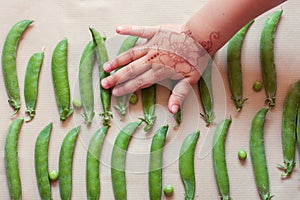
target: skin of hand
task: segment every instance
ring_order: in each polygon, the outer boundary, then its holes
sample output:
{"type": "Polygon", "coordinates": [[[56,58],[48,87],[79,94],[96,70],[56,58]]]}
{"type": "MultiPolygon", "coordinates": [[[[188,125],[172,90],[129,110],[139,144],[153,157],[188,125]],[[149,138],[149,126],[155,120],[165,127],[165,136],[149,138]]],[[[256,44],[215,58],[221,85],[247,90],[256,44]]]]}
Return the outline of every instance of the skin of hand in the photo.
{"type": "Polygon", "coordinates": [[[110,72],[121,66],[126,66],[102,80],[101,84],[105,88],[113,88],[112,93],[116,96],[120,96],[151,85],[167,78],[175,79],[179,80],[175,87],[169,99],[168,108],[171,113],[176,113],[190,90],[192,85],[198,81],[207,63],[209,56],[215,53],[242,27],[251,20],[274,7],[284,2],[286,0],[243,0],[243,3],[239,0],[230,0],[226,1],[220,0],[210,0],[183,25],[166,25],[149,27],[145,26],[118,26],[116,32],[120,34],[136,36],[147,39],[146,43],[131,49],[105,64],[104,70],[110,72]],[[194,50],[184,48],[192,46],[190,45],[199,47],[196,53],[189,57],[186,52],[194,50]],[[161,36],[161,32],[167,32],[166,37],[161,36]],[[198,59],[198,63],[193,61],[198,59]]]}

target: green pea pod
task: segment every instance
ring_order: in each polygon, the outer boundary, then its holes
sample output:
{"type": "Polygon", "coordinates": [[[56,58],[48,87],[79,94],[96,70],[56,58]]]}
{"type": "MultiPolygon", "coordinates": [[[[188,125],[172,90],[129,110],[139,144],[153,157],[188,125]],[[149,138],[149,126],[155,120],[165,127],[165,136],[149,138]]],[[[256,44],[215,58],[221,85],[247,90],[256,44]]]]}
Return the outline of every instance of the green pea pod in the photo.
{"type": "Polygon", "coordinates": [[[264,145],[264,128],[265,118],[269,108],[267,107],[268,108],[264,108],[257,112],[252,121],[250,139],[250,152],[253,170],[255,178],[257,188],[261,199],[266,200],[270,200],[272,197],[269,190],[269,178],[266,160],[264,145]]]}
{"type": "Polygon", "coordinates": [[[57,105],[59,109],[60,117],[60,121],[64,121],[73,113],[73,109],[70,108],[70,89],[68,75],[67,62],[68,42],[66,38],[65,38],[58,43],[53,52],[51,66],[52,64],[52,75],[53,83],[55,94],[57,105]]]}
{"type": "MultiPolygon", "coordinates": [[[[127,95],[122,95],[124,96],[120,96],[116,97],[117,103],[114,107],[120,114],[123,118],[126,115],[128,99],[129,96],[127,95]]],[[[139,38],[135,36],[127,36],[121,45],[119,50],[117,54],[118,55],[119,55],[124,52],[135,46],[136,43],[139,38]]],[[[118,68],[119,69],[122,67],[118,68]]]]}
{"type": "Polygon", "coordinates": [[[297,115],[297,111],[299,107],[300,95],[300,80],[299,80],[293,84],[290,88],[284,102],[283,108],[282,121],[282,143],[284,159],[284,165],[279,165],[277,166],[281,169],[285,172],[281,175],[284,177],[292,173],[293,169],[295,165],[296,140],[296,131],[297,115]]]}
{"type": "Polygon", "coordinates": [[[91,124],[95,114],[94,109],[94,103],[93,78],[92,80],[93,73],[93,69],[95,60],[95,56],[94,52],[95,46],[93,41],[90,41],[86,46],[81,56],[79,70],[79,82],[80,94],[84,112],[82,116],[86,124],[89,125],[91,124]]]}
{"type": "Polygon", "coordinates": [[[26,108],[27,108],[25,112],[29,114],[29,119],[25,121],[29,121],[33,119],[35,115],[35,111],[38,95],[38,85],[40,73],[44,56],[44,51],[33,54],[28,61],[25,77],[24,86],[24,92],[26,108]]]}
{"type": "Polygon", "coordinates": [[[217,127],[215,131],[213,142],[213,160],[215,176],[220,194],[221,194],[221,199],[224,200],[228,200],[232,199],[230,196],[230,186],[227,167],[226,161],[225,150],[225,143],[228,132],[229,127],[232,121],[231,117],[230,119],[225,119],[220,122],[217,127]]]}
{"type": "Polygon", "coordinates": [[[298,140],[298,144],[300,144],[300,104],[298,107],[297,120],[296,135],[298,140]]]}
{"type": "Polygon", "coordinates": [[[127,200],[126,182],[125,167],[126,155],[129,143],[133,133],[134,133],[136,129],[140,126],[141,122],[141,121],[137,122],[131,122],[124,127],[119,133],[116,139],[115,140],[112,152],[111,159],[111,173],[113,190],[115,199],[118,200],[127,200]]]}
{"type": "Polygon", "coordinates": [[[234,101],[237,111],[239,111],[242,109],[244,102],[248,99],[243,99],[243,92],[242,70],[241,57],[243,42],[246,34],[251,25],[253,24],[254,20],[252,20],[237,32],[230,40],[228,44],[227,53],[228,78],[229,78],[230,87],[232,95],[231,99],[234,101]]]}
{"type": "Polygon", "coordinates": [[[78,137],[78,134],[80,130],[80,126],[79,126],[70,130],[65,137],[61,146],[59,158],[59,184],[60,196],[62,200],[70,200],[72,195],[72,169],[73,157],[76,141],[78,137]]]}
{"type": "Polygon", "coordinates": [[[214,104],[212,86],[212,71],[213,57],[211,57],[208,62],[208,64],[204,72],[198,82],[198,86],[199,94],[204,113],[200,113],[201,117],[203,118],[206,123],[206,126],[209,126],[213,121],[215,117],[214,110],[214,104]]]}
{"type": "MultiPolygon", "coordinates": [[[[109,73],[105,72],[103,68],[104,63],[108,61],[108,56],[105,44],[105,37],[101,36],[101,34],[95,29],[90,27],[90,31],[92,35],[95,46],[96,54],[98,65],[100,76],[100,83],[105,77],[109,76],[109,73]]],[[[103,117],[104,120],[103,125],[106,126],[110,126],[110,118],[112,117],[112,113],[110,110],[111,101],[111,97],[112,93],[111,94],[111,89],[106,89],[101,86],[99,83],[100,87],[100,93],[103,110],[103,114],[99,114],[103,117]]]]}
{"type": "Polygon", "coordinates": [[[277,87],[277,81],[276,68],[274,60],[274,47],[275,33],[280,19],[283,12],[283,10],[279,10],[281,11],[276,11],[271,14],[267,19],[261,34],[260,43],[260,57],[263,77],[265,89],[267,97],[266,101],[269,105],[270,107],[274,107],[275,105],[275,99],[277,87]]]}
{"type": "Polygon", "coordinates": [[[35,170],[38,188],[41,199],[46,200],[50,200],[52,199],[51,194],[51,186],[49,177],[48,164],[48,150],[50,138],[52,127],[52,123],[50,123],[45,127],[44,127],[37,137],[35,145],[35,152],[34,156],[35,160],[35,170]]]}
{"type": "MultiPolygon", "coordinates": [[[[173,113],[173,118],[174,118],[177,124],[174,128],[178,128],[180,125],[182,121],[182,106],[184,105],[181,105],[178,110],[174,115],[173,113]]],[[[171,82],[171,86],[172,90],[173,90],[177,82],[178,81],[172,80],[171,82]]]]}
{"type": "Polygon", "coordinates": [[[97,130],[94,134],[90,141],[88,148],[86,162],[86,183],[87,199],[92,200],[98,200],[100,197],[100,177],[99,173],[100,157],[102,146],[109,127],[107,126],[103,126],[103,127],[97,130]]]}
{"type": "Polygon", "coordinates": [[[181,146],[179,157],[179,170],[181,179],[184,185],[185,191],[185,198],[186,200],[190,200],[194,199],[195,193],[195,180],[194,163],[195,151],[196,145],[201,131],[197,131],[193,133],[188,135],[185,139],[181,146]]]}
{"type": "Polygon", "coordinates": [[[5,145],[4,158],[8,183],[8,186],[11,199],[16,200],[21,200],[22,198],[22,188],[19,169],[18,158],[18,142],[20,131],[21,128],[24,120],[23,118],[18,118],[13,121],[9,127],[9,129],[6,138],[5,145]]]}
{"type": "Polygon", "coordinates": [[[139,118],[142,120],[146,123],[146,125],[143,129],[147,132],[151,130],[153,126],[156,119],[156,117],[154,114],[155,110],[156,96],[156,84],[153,84],[152,86],[145,88],[141,90],[142,100],[143,110],[144,114],[144,118],[139,118]]]}
{"type": "Polygon", "coordinates": [[[162,189],[162,168],[163,156],[163,152],[166,136],[168,129],[168,125],[165,125],[158,129],[153,137],[151,145],[150,153],[149,170],[148,176],[149,178],[149,191],[150,199],[153,200],[161,199],[162,189]]]}
{"type": "Polygon", "coordinates": [[[9,99],[8,101],[9,105],[13,108],[15,112],[14,111],[13,115],[17,113],[20,109],[21,104],[20,99],[20,92],[17,73],[16,68],[16,61],[17,51],[20,40],[22,36],[25,31],[33,21],[34,20],[24,20],[17,22],[10,30],[6,37],[2,51],[2,69],[4,81],[9,99]]]}

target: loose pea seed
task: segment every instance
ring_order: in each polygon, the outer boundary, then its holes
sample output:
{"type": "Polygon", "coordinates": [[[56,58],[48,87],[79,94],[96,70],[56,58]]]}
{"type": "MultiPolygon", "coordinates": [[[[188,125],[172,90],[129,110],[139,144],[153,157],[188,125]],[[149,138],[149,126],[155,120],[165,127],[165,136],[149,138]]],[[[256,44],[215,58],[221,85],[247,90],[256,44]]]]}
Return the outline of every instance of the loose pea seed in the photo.
{"type": "Polygon", "coordinates": [[[247,156],[247,152],[244,150],[239,150],[238,153],[238,158],[241,160],[246,160],[247,156]]]}
{"type": "Polygon", "coordinates": [[[57,170],[52,170],[49,174],[49,178],[51,181],[55,181],[59,178],[58,177],[59,174],[57,170]]]}
{"type": "Polygon", "coordinates": [[[164,194],[167,196],[172,196],[174,191],[174,189],[172,185],[166,185],[164,188],[164,194]]]}
{"type": "Polygon", "coordinates": [[[262,81],[256,81],[253,85],[253,90],[256,92],[258,92],[262,90],[263,86],[263,85],[262,81]]]}
{"type": "Polygon", "coordinates": [[[75,109],[76,108],[78,109],[82,107],[82,101],[79,99],[75,99],[77,98],[73,99],[72,103],[75,109]]]}
{"type": "Polygon", "coordinates": [[[132,104],[136,104],[138,102],[138,98],[137,94],[134,93],[130,95],[129,102],[132,104]]]}

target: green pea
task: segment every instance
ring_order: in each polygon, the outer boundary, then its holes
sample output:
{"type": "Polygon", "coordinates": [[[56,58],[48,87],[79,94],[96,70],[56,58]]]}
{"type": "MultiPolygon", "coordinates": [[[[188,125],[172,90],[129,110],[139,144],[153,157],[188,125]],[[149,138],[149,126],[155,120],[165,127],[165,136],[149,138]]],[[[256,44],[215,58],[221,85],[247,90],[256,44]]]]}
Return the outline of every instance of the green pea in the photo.
{"type": "Polygon", "coordinates": [[[73,111],[70,107],[70,89],[68,77],[67,62],[68,42],[66,38],[65,38],[58,43],[53,52],[51,65],[52,67],[52,77],[56,100],[58,108],[59,108],[60,118],[61,121],[65,121],[68,117],[72,115],[73,111]]]}
{"type": "Polygon", "coordinates": [[[52,127],[52,123],[50,123],[40,131],[36,140],[35,147],[34,159],[35,161],[35,170],[38,188],[41,199],[52,199],[51,196],[51,189],[48,170],[48,149],[50,138],[52,127]]]}
{"type": "Polygon", "coordinates": [[[230,186],[227,167],[225,151],[225,143],[229,128],[230,125],[233,119],[229,118],[221,121],[217,126],[214,134],[213,145],[213,160],[215,176],[220,194],[223,200],[228,200],[232,199],[230,196],[230,186]]]}
{"type": "Polygon", "coordinates": [[[17,73],[16,68],[16,61],[17,51],[20,40],[22,36],[25,31],[33,21],[34,20],[23,20],[18,22],[11,28],[6,37],[2,51],[2,69],[4,81],[9,99],[8,101],[9,105],[13,108],[15,112],[12,114],[16,114],[20,109],[21,104],[20,99],[20,90],[19,86],[17,73]]]}
{"type": "Polygon", "coordinates": [[[49,177],[50,181],[56,181],[57,180],[59,176],[59,172],[56,170],[52,170],[51,172],[50,170],[49,177]]]}
{"type": "Polygon", "coordinates": [[[103,126],[103,127],[97,130],[94,134],[90,141],[88,148],[86,160],[86,183],[87,199],[99,199],[100,195],[100,174],[99,170],[100,162],[100,157],[102,146],[109,127],[107,126],[103,126]]]}
{"type": "Polygon", "coordinates": [[[262,81],[256,81],[253,85],[252,87],[255,92],[258,92],[262,90],[263,86],[263,85],[262,81]]]}
{"type": "Polygon", "coordinates": [[[132,93],[130,96],[129,101],[129,103],[133,104],[137,104],[138,100],[138,95],[136,93],[132,93]]]}
{"type": "Polygon", "coordinates": [[[263,78],[265,91],[266,91],[266,97],[267,95],[266,101],[269,105],[270,107],[274,107],[275,105],[275,99],[277,88],[277,81],[276,68],[274,60],[274,47],[275,33],[280,19],[283,12],[283,10],[279,10],[272,13],[267,19],[264,26],[261,34],[260,43],[260,58],[263,78]]]}
{"type": "Polygon", "coordinates": [[[25,77],[24,86],[24,92],[26,108],[27,108],[25,112],[29,114],[29,118],[30,119],[26,120],[27,122],[33,119],[35,115],[35,110],[37,101],[38,93],[38,85],[40,73],[41,68],[44,56],[44,51],[33,54],[28,61],[25,77]]]}
{"type": "Polygon", "coordinates": [[[273,196],[270,194],[268,169],[267,166],[264,145],[264,128],[265,118],[269,108],[267,107],[268,108],[263,108],[256,113],[252,121],[251,127],[250,142],[250,152],[253,170],[255,178],[255,180],[258,192],[262,200],[270,200],[273,196]]]}
{"type": "Polygon", "coordinates": [[[300,80],[298,80],[298,81],[291,85],[285,98],[283,107],[282,120],[282,128],[281,133],[283,153],[284,160],[284,164],[283,165],[279,165],[277,166],[285,172],[281,176],[285,177],[291,174],[295,165],[295,161],[296,141],[296,129],[297,115],[297,111],[299,107],[300,91],[300,80]]]}
{"type": "Polygon", "coordinates": [[[195,180],[194,163],[195,151],[196,145],[201,131],[197,131],[193,133],[188,135],[184,140],[182,144],[180,149],[179,160],[179,170],[181,179],[184,185],[185,191],[185,199],[187,200],[191,200],[194,198],[195,194],[195,180]]]}
{"type": "Polygon", "coordinates": [[[74,108],[79,109],[82,107],[82,101],[80,99],[74,98],[72,102],[72,103],[74,107],[74,108]]]}
{"type": "Polygon", "coordinates": [[[95,59],[95,46],[93,41],[90,41],[86,46],[81,56],[79,70],[79,81],[80,95],[84,112],[83,112],[82,116],[86,124],[89,125],[91,124],[95,114],[94,109],[94,101],[93,80],[93,70],[95,59]]]}
{"type": "Polygon", "coordinates": [[[8,182],[9,192],[11,199],[19,200],[22,199],[22,187],[21,183],[19,167],[18,158],[18,142],[20,131],[21,128],[24,120],[23,118],[17,118],[10,124],[6,138],[5,142],[4,159],[6,171],[6,174],[8,182]]]}
{"type": "Polygon", "coordinates": [[[228,74],[229,82],[232,95],[231,99],[234,101],[237,111],[239,111],[242,109],[244,102],[248,99],[244,99],[243,96],[242,72],[241,57],[242,48],[244,39],[247,32],[251,25],[253,24],[254,20],[252,20],[237,32],[230,40],[228,44],[227,52],[228,74]]]}
{"type": "Polygon", "coordinates": [[[148,184],[149,182],[149,195],[151,200],[161,199],[162,189],[162,171],[163,155],[163,151],[167,132],[168,128],[167,124],[156,131],[153,137],[151,144],[150,154],[149,169],[148,178],[149,176],[148,184]]]}
{"type": "Polygon", "coordinates": [[[59,157],[59,186],[60,196],[62,200],[67,200],[71,199],[72,193],[72,170],[73,156],[75,148],[76,141],[78,137],[79,129],[80,131],[80,126],[77,126],[69,131],[65,137],[61,146],[59,157]]]}
{"type": "Polygon", "coordinates": [[[242,149],[243,150],[239,150],[238,153],[238,158],[241,160],[246,160],[247,156],[247,152],[246,151],[242,149]]]}
{"type": "Polygon", "coordinates": [[[174,192],[174,187],[171,185],[167,185],[163,188],[165,189],[163,190],[165,195],[168,196],[172,196],[174,192]]]}

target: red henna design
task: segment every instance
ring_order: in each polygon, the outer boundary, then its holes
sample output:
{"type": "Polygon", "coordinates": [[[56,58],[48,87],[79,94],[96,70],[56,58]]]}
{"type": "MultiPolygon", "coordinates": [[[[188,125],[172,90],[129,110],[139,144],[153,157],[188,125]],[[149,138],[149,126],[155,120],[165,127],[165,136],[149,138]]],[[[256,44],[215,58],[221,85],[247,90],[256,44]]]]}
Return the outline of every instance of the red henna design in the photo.
{"type": "Polygon", "coordinates": [[[208,41],[204,41],[200,42],[200,45],[204,47],[203,48],[208,52],[212,52],[211,51],[213,47],[213,40],[216,40],[220,38],[220,32],[212,32],[209,37],[209,40],[208,41]]]}

